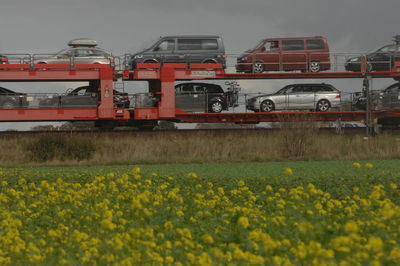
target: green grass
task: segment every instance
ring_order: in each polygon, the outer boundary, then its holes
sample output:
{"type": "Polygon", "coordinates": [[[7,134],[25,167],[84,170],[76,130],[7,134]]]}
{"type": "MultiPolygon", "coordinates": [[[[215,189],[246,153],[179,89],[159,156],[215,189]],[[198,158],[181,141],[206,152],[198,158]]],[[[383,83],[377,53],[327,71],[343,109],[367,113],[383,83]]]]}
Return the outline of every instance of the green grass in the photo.
{"type": "Polygon", "coordinates": [[[71,167],[46,167],[30,168],[28,172],[26,168],[4,168],[5,175],[11,182],[23,177],[30,181],[53,180],[59,177],[66,181],[84,183],[91,182],[94,175],[105,175],[111,172],[121,174],[131,170],[135,167],[139,167],[145,176],[150,176],[154,173],[160,176],[172,176],[184,182],[187,177],[188,173],[196,173],[201,179],[210,181],[228,188],[239,180],[244,180],[252,190],[262,190],[267,185],[288,188],[312,183],[325,191],[338,195],[347,195],[355,186],[360,187],[361,191],[369,192],[373,185],[381,184],[386,185],[400,182],[400,160],[385,160],[373,161],[359,161],[363,167],[357,168],[353,166],[354,161],[287,162],[221,163],[193,164],[136,165],[116,166],[93,166],[71,167]],[[288,167],[293,170],[293,175],[284,175],[283,170],[288,167]],[[364,165],[368,162],[373,164],[373,169],[367,169],[364,165]]]}

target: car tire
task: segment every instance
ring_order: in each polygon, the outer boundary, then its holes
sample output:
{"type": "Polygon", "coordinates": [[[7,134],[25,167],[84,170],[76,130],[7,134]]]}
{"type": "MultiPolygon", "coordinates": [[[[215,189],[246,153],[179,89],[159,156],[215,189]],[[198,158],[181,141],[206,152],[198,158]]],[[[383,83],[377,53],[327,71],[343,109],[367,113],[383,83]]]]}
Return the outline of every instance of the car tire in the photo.
{"type": "Polygon", "coordinates": [[[318,101],[316,107],[316,111],[321,112],[325,112],[329,110],[331,105],[329,101],[325,99],[321,99],[323,100],[318,101]]]}
{"type": "Polygon", "coordinates": [[[15,102],[8,100],[4,102],[1,106],[2,109],[13,109],[18,105],[15,102]]]}
{"type": "Polygon", "coordinates": [[[253,63],[252,66],[252,73],[263,73],[264,71],[264,65],[262,61],[257,61],[253,63]]]}
{"type": "Polygon", "coordinates": [[[321,67],[320,62],[316,61],[313,61],[309,63],[309,71],[314,73],[319,72],[321,71],[321,67]]]}
{"type": "Polygon", "coordinates": [[[202,63],[211,64],[215,64],[216,62],[212,60],[206,60],[202,63]]]}
{"type": "Polygon", "coordinates": [[[215,113],[221,113],[223,109],[223,105],[221,101],[217,100],[212,102],[211,101],[209,108],[210,112],[215,113]]]}
{"type": "Polygon", "coordinates": [[[269,112],[274,111],[275,108],[274,103],[270,100],[266,100],[262,102],[261,101],[260,108],[260,112],[269,112]]]}

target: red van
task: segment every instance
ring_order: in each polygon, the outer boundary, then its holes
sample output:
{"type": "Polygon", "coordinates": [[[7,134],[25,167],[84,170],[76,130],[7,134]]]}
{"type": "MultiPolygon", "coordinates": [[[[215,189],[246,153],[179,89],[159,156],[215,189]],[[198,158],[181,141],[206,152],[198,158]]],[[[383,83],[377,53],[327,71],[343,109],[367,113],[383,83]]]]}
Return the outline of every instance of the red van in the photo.
{"type": "Polygon", "coordinates": [[[236,68],[237,72],[246,72],[261,73],[265,71],[290,71],[299,70],[303,72],[318,72],[324,70],[329,70],[331,65],[330,62],[329,49],[327,41],[324,37],[318,36],[313,37],[279,38],[267,39],[261,40],[254,49],[247,51],[237,58],[236,68]]]}

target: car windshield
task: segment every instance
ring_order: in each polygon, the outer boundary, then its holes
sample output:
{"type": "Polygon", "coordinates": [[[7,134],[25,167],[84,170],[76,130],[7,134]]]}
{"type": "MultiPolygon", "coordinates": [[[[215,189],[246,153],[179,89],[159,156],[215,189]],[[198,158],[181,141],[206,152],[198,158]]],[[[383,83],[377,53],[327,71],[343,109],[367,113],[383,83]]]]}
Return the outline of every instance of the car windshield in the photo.
{"type": "Polygon", "coordinates": [[[261,40],[252,50],[258,50],[260,47],[264,45],[265,40],[261,40]]]}
{"type": "Polygon", "coordinates": [[[64,55],[71,55],[71,49],[69,48],[65,49],[64,49],[60,51],[56,54],[57,56],[64,55]]]}
{"type": "Polygon", "coordinates": [[[384,52],[382,53],[387,52],[394,52],[396,47],[394,46],[396,45],[387,45],[377,50],[377,52],[384,52]]]}
{"type": "Polygon", "coordinates": [[[160,41],[160,37],[154,39],[152,39],[145,42],[141,44],[138,48],[139,51],[143,51],[148,49],[152,47],[159,39],[160,41]]]}
{"type": "Polygon", "coordinates": [[[275,94],[285,94],[288,90],[292,88],[292,86],[289,86],[285,87],[276,92],[275,94]]]}

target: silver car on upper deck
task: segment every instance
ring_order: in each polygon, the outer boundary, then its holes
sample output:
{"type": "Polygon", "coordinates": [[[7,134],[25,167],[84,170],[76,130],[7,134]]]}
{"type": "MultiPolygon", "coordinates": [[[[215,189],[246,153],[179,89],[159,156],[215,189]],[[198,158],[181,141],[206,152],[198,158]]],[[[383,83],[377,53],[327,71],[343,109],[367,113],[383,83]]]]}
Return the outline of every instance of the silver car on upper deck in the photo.
{"type": "Polygon", "coordinates": [[[329,84],[319,83],[321,84],[294,84],[288,85],[275,93],[271,94],[260,95],[247,99],[246,104],[247,109],[257,112],[270,112],[276,110],[310,110],[314,111],[325,112],[333,108],[339,108],[341,101],[341,92],[329,84]]]}
{"type": "Polygon", "coordinates": [[[90,39],[82,38],[71,40],[68,44],[69,48],[61,50],[56,54],[52,56],[48,56],[44,57],[37,56],[35,59],[35,63],[40,64],[71,64],[69,63],[78,64],[109,64],[114,62],[114,58],[111,53],[102,49],[98,47],[97,41],[90,39]]]}

